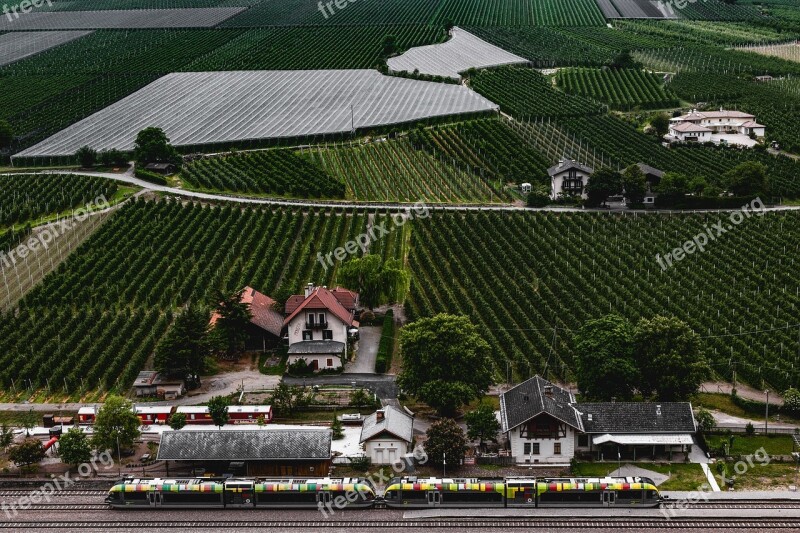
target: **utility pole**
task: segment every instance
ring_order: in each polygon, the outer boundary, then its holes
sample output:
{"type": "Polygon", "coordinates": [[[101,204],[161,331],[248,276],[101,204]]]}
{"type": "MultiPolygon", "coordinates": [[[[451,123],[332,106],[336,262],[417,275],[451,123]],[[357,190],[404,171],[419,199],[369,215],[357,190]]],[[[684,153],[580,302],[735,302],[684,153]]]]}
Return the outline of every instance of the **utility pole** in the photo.
{"type": "Polygon", "coordinates": [[[768,389],[764,392],[766,392],[766,399],[765,420],[765,437],[768,433],[768,425],[769,403],[769,395],[770,391],[768,389]]]}

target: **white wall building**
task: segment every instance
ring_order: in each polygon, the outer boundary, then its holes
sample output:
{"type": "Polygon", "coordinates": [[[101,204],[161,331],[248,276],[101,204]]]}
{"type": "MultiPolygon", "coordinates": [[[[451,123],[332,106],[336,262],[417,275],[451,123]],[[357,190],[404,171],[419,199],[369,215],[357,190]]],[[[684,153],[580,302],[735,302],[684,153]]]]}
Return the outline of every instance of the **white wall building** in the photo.
{"type": "Polygon", "coordinates": [[[750,146],[756,143],[750,139],[751,133],[758,139],[763,138],[765,134],[765,126],[757,123],[754,115],[738,111],[720,109],[719,111],[705,111],[701,112],[694,109],[687,114],[670,119],[669,133],[667,139],[671,141],[692,142],[709,142],[735,144],[750,146]]]}
{"type": "Polygon", "coordinates": [[[548,173],[551,180],[551,190],[550,197],[554,200],[561,196],[579,196],[586,199],[587,195],[585,191],[589,178],[594,171],[591,167],[579,163],[574,160],[561,160],[558,164],[548,169],[548,173]]]}
{"type": "Polygon", "coordinates": [[[373,464],[390,464],[401,459],[411,451],[413,440],[413,417],[403,411],[392,406],[387,406],[366,418],[362,427],[360,442],[364,448],[366,454],[371,460],[373,464]]]}

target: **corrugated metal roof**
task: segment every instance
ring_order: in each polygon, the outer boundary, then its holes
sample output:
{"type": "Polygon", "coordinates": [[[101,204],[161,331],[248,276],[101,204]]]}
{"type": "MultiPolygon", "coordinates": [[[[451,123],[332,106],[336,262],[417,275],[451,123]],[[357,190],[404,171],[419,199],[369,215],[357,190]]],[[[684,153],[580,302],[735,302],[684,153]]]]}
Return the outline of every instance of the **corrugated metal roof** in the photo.
{"type": "Polygon", "coordinates": [[[593,443],[597,445],[608,443],[613,443],[623,445],[690,445],[694,442],[692,436],[688,434],[658,435],[637,435],[633,434],[621,435],[604,434],[593,438],[593,443]]]}
{"type": "Polygon", "coordinates": [[[372,414],[366,417],[363,423],[360,439],[361,443],[379,435],[384,432],[388,432],[395,436],[408,442],[412,442],[413,438],[413,418],[406,413],[390,405],[382,410],[384,414],[383,420],[378,421],[378,412],[372,414]]]}
{"type": "Polygon", "coordinates": [[[162,434],[158,454],[158,460],[266,460],[309,459],[328,460],[331,456],[331,430],[326,428],[280,430],[267,428],[260,430],[232,431],[209,430],[205,431],[167,431],[162,434]]]}

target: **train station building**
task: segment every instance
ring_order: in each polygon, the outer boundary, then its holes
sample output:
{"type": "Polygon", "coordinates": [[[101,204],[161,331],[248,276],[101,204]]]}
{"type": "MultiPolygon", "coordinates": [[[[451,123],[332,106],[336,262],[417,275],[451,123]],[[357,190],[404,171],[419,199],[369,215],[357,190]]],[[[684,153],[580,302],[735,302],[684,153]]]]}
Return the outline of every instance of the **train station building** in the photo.
{"type": "Polygon", "coordinates": [[[304,428],[285,429],[269,428],[246,430],[190,430],[166,431],[162,433],[157,458],[164,461],[173,462],[174,466],[216,475],[288,477],[301,476],[325,476],[329,474],[331,463],[331,446],[332,434],[329,428],[304,428]]]}
{"type": "Polygon", "coordinates": [[[517,464],[568,464],[572,458],[579,457],[602,461],[633,460],[637,461],[658,460],[680,460],[689,456],[697,427],[690,402],[613,402],[577,403],[573,392],[536,376],[500,395],[502,433],[506,435],[510,451],[517,464]]]}

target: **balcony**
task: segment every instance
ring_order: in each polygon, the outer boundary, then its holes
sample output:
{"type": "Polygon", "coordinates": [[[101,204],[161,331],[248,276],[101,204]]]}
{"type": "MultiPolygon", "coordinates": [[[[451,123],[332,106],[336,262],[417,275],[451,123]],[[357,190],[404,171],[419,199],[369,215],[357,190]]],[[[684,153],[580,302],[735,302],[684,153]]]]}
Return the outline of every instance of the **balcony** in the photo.
{"type": "Polygon", "coordinates": [[[315,329],[326,329],[328,328],[328,324],[327,320],[325,320],[321,322],[319,321],[306,321],[305,328],[310,330],[315,329]]]}

